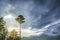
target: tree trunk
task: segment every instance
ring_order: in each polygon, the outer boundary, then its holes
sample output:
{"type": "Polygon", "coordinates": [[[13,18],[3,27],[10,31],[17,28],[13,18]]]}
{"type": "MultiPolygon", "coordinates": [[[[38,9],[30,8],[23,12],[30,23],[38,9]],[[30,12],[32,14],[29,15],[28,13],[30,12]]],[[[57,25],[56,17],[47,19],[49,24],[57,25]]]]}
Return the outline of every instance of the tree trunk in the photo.
{"type": "Polygon", "coordinates": [[[20,25],[20,40],[21,40],[21,23],[20,25]]]}
{"type": "Polygon", "coordinates": [[[5,40],[7,40],[7,37],[5,37],[5,40]]]}

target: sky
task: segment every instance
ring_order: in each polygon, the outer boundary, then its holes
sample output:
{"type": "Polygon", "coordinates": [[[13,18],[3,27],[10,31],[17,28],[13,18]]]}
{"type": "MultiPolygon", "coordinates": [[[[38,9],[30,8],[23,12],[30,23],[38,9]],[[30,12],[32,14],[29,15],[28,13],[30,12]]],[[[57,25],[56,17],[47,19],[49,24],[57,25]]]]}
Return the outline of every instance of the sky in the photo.
{"type": "Polygon", "coordinates": [[[22,36],[24,37],[36,36],[40,36],[38,35],[44,34],[50,36],[56,36],[60,35],[60,31],[59,33],[60,27],[60,0],[0,0],[0,17],[3,16],[5,21],[6,21],[6,25],[9,31],[13,30],[11,29],[16,29],[16,31],[19,31],[19,23],[14,19],[19,15],[23,15],[25,19],[25,23],[23,23],[22,28],[22,36]],[[12,30],[9,30],[10,29],[12,30]],[[27,35],[28,36],[26,36],[26,35],[27,35]]]}

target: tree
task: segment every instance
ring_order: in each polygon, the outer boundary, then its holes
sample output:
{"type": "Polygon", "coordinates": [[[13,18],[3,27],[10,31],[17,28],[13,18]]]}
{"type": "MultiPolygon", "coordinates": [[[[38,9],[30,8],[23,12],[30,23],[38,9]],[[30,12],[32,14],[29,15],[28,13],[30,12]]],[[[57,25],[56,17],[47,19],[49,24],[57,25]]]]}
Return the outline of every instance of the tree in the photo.
{"type": "Polygon", "coordinates": [[[17,33],[15,29],[11,31],[10,35],[13,39],[14,38],[17,36],[17,33]]]}
{"type": "Polygon", "coordinates": [[[7,40],[8,34],[8,30],[5,26],[2,30],[3,35],[5,36],[5,40],[7,40]]]}
{"type": "Polygon", "coordinates": [[[3,17],[0,17],[0,35],[1,39],[0,37],[1,40],[5,40],[6,36],[8,32],[7,28],[3,26],[5,26],[5,20],[4,22],[3,17]]]}
{"type": "Polygon", "coordinates": [[[15,29],[13,30],[12,30],[8,39],[6,40],[19,40],[18,34],[17,33],[15,29]]]}
{"type": "Polygon", "coordinates": [[[21,24],[25,22],[24,19],[25,19],[22,15],[18,15],[17,19],[16,17],[16,22],[17,20],[20,24],[20,37],[21,35],[21,24]]]}
{"type": "Polygon", "coordinates": [[[0,17],[0,31],[1,31],[3,27],[4,29],[5,24],[5,20],[4,22],[3,17],[0,17]]]}

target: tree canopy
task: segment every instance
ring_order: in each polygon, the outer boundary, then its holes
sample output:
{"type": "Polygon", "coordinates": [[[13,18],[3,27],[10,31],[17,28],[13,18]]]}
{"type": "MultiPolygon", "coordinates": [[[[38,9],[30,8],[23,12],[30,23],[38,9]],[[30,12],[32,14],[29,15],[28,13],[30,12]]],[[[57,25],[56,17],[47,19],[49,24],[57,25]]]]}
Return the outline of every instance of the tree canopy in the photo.
{"type": "Polygon", "coordinates": [[[21,15],[17,15],[19,16],[15,19],[21,24],[25,22],[24,20],[25,18],[21,15]]]}

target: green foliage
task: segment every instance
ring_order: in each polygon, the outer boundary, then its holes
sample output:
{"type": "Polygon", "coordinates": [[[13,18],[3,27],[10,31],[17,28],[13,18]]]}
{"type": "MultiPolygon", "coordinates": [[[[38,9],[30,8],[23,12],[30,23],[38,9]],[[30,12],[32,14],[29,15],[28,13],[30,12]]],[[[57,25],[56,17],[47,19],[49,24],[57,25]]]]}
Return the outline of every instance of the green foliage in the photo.
{"type": "Polygon", "coordinates": [[[3,27],[4,29],[5,21],[3,19],[3,17],[0,17],[0,31],[1,31],[3,27]]]}
{"type": "Polygon", "coordinates": [[[7,28],[3,27],[5,28],[2,28],[1,32],[0,30],[0,39],[3,40],[5,39],[8,34],[8,32],[7,28]]]}
{"type": "Polygon", "coordinates": [[[5,26],[2,30],[4,36],[7,36],[8,35],[8,31],[6,27],[5,26]]]}
{"type": "Polygon", "coordinates": [[[20,40],[20,38],[18,37],[14,38],[10,37],[6,40],[20,40]]]}
{"type": "Polygon", "coordinates": [[[0,17],[0,26],[4,26],[5,24],[5,20],[4,22],[3,17],[0,17]]]}
{"type": "Polygon", "coordinates": [[[3,17],[0,17],[0,32],[4,34],[5,35],[7,35],[8,31],[6,27],[4,27],[5,25],[5,20],[4,22],[3,17]]]}
{"type": "Polygon", "coordinates": [[[15,19],[21,24],[25,22],[24,20],[25,18],[21,15],[20,15],[15,19]]]}
{"type": "Polygon", "coordinates": [[[24,19],[25,19],[22,15],[18,15],[17,19],[16,17],[16,22],[17,20],[20,24],[20,40],[21,40],[21,24],[25,22],[24,19]]]}
{"type": "Polygon", "coordinates": [[[1,33],[0,34],[0,40],[5,40],[5,36],[1,33]]]}
{"type": "Polygon", "coordinates": [[[18,34],[15,29],[11,31],[10,36],[10,37],[15,38],[16,38],[18,34]]]}
{"type": "Polygon", "coordinates": [[[12,30],[8,39],[6,40],[20,40],[20,38],[19,38],[17,33],[16,30],[12,30]]]}
{"type": "Polygon", "coordinates": [[[0,40],[5,40],[6,36],[8,32],[7,28],[3,27],[5,26],[5,20],[4,22],[3,17],[0,17],[0,40]]]}

